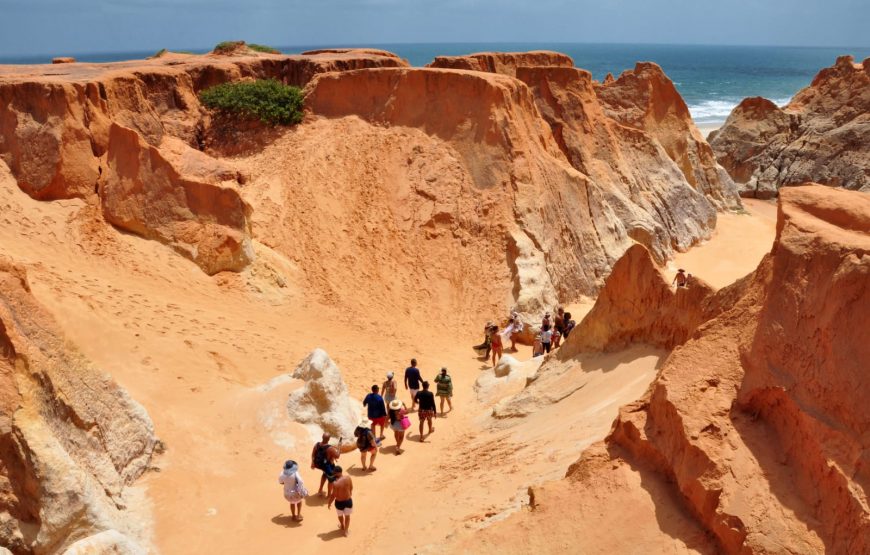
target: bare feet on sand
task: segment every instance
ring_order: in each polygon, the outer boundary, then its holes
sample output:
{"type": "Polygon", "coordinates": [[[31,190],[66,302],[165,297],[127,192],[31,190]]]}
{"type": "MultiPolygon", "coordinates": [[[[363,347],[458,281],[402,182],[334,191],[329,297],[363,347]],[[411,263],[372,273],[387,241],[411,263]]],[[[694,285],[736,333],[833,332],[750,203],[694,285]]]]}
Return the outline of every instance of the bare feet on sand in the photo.
{"type": "Polygon", "coordinates": [[[373,466],[371,466],[366,470],[369,472],[373,472],[377,470],[377,468],[373,466]]]}

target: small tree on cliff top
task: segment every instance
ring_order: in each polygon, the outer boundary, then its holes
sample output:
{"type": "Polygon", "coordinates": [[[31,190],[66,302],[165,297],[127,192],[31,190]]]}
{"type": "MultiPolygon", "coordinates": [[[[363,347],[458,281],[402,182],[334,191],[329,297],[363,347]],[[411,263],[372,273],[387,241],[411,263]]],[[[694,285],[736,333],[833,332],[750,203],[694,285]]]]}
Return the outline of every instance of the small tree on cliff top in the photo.
{"type": "Polygon", "coordinates": [[[202,103],[207,107],[228,115],[233,114],[257,119],[271,125],[291,125],[300,123],[302,119],[303,94],[299,88],[285,85],[273,79],[226,83],[209,88],[201,92],[199,96],[202,103]]]}

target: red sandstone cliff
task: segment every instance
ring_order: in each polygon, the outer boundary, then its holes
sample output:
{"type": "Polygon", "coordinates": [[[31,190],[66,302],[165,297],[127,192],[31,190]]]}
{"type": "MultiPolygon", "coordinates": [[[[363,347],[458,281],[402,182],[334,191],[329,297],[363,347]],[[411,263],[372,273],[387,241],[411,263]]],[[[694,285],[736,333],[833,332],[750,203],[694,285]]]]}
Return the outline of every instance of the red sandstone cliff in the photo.
{"type": "Polygon", "coordinates": [[[734,109],[723,127],[711,135],[710,142],[718,159],[739,185],[742,195],[768,199],[776,195],[779,188],[808,181],[855,190],[870,191],[870,58],[857,65],[849,55],[838,58],[834,66],[823,70],[782,109],[767,100],[759,97],[745,99],[734,109]]]}
{"type": "MultiPolygon", "coordinates": [[[[173,162],[159,159],[162,142],[179,141],[192,149],[198,147],[208,123],[207,114],[198,101],[197,92],[215,84],[245,78],[272,78],[303,87],[316,73],[370,67],[407,65],[395,56],[349,50],[296,56],[248,55],[239,57],[175,55],[144,61],[103,64],[75,64],[58,69],[44,66],[0,66],[0,158],[8,165],[20,187],[34,198],[47,200],[101,195],[106,220],[127,230],[165,242],[210,272],[242,269],[252,258],[246,208],[235,187],[227,186],[226,177],[204,184],[182,179],[183,168],[173,168],[173,162]],[[118,194],[129,195],[131,187],[119,188],[123,172],[138,171],[139,188],[152,191],[151,197],[160,196],[162,217],[140,203],[144,196],[121,199],[118,194]],[[150,151],[151,164],[143,157],[141,168],[119,168],[118,161],[130,159],[128,148],[135,144],[150,151]],[[173,231],[153,218],[176,220],[173,231]],[[110,129],[126,128],[139,138],[117,132],[111,134],[110,129]],[[118,213],[122,201],[127,203],[126,214],[118,213]],[[159,174],[157,167],[168,170],[159,174]]],[[[219,175],[221,163],[202,154],[199,166],[213,165],[219,175]]]]}
{"type": "MultiPolygon", "coordinates": [[[[568,530],[555,517],[598,528],[622,524],[628,510],[648,544],[685,553],[864,553],[870,550],[870,509],[866,500],[870,477],[867,466],[870,385],[866,378],[870,356],[870,330],[864,325],[870,306],[870,200],[865,195],[811,185],[781,190],[777,240],[755,273],[718,293],[696,284],[675,292],[639,246],[631,249],[615,267],[595,308],[572,334],[559,356],[633,341],[665,346],[677,344],[644,397],[622,409],[606,441],[591,448],[569,470],[564,481],[535,490],[535,511],[515,515],[463,544],[487,553],[517,526],[524,531],[512,552],[559,543],[568,530]],[[598,502],[570,502],[579,497],[598,502]]],[[[594,549],[604,552],[621,542],[594,533],[594,549]]]]}

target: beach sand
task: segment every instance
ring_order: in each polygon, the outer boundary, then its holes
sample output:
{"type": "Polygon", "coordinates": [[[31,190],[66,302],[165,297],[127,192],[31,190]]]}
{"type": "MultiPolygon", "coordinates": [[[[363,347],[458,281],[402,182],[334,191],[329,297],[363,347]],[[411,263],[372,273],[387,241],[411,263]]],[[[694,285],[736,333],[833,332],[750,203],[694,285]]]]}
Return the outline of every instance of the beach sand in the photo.
{"type": "MultiPolygon", "coordinates": [[[[26,265],[34,295],[53,313],[68,337],[95,365],[111,374],[150,414],[167,451],[155,459],[155,469],[133,487],[146,495],[130,497],[131,509],[153,521],[153,546],[163,554],[319,552],[392,553],[434,552],[450,533],[486,525],[521,505],[527,486],[561,477],[586,446],[604,437],[620,406],[642,395],[665,353],[641,347],[552,366],[539,396],[528,402],[541,404],[524,416],[507,419],[492,418],[492,405],[480,403],[473,392],[474,381],[488,365],[475,358],[470,347],[480,341],[479,329],[429,328],[416,314],[398,313],[388,324],[351,318],[339,307],[317,303],[292,279],[279,294],[249,286],[243,276],[223,274],[212,278],[158,243],[103,228],[93,229],[81,215],[90,209],[83,201],[36,202],[23,193],[8,176],[0,175],[0,206],[4,207],[0,232],[0,252],[26,265]],[[340,367],[352,394],[359,398],[389,370],[400,372],[415,355],[426,378],[434,375],[440,366],[448,366],[455,382],[454,412],[436,422],[436,431],[423,445],[417,441],[416,417],[402,456],[395,456],[390,432],[377,460],[378,472],[363,474],[356,452],[343,455],[340,462],[355,481],[355,507],[349,539],[340,536],[334,511],[326,510],[324,499],[312,496],[305,503],[303,524],[292,523],[278,478],[284,459],[297,459],[309,491],[316,492],[319,476],[308,465],[313,440],[302,426],[292,423],[285,408],[287,394],[301,383],[284,377],[315,347],[323,347],[340,367]],[[563,399],[549,399],[546,394],[574,391],[563,399]]],[[[673,261],[719,287],[751,271],[773,241],[775,206],[748,201],[746,215],[719,215],[719,227],[709,241],[673,261]]],[[[528,359],[531,349],[522,346],[517,358],[528,359]]],[[[577,316],[590,304],[571,306],[577,316]]]]}
{"type": "Polygon", "coordinates": [[[695,123],[704,138],[708,139],[711,132],[717,130],[723,126],[725,122],[719,122],[715,123],[695,123]]]}

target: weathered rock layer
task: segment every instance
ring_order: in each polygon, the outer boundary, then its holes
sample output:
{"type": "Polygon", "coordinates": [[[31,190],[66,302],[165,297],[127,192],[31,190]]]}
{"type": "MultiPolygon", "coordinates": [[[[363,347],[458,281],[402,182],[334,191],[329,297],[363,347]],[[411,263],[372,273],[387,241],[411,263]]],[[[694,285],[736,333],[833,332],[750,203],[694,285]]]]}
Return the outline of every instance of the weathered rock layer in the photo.
{"type": "Polygon", "coordinates": [[[47,312],[31,295],[24,270],[5,258],[0,258],[0,434],[0,545],[7,546],[17,553],[58,553],[78,540],[108,530],[134,534],[143,526],[125,514],[126,504],[125,489],[148,468],[155,442],[151,421],[145,411],[107,376],[95,370],[63,340],[62,333],[47,312]]]}
{"type": "MultiPolygon", "coordinates": [[[[870,331],[862,323],[870,308],[870,200],[865,195],[813,185],[781,190],[777,242],[754,274],[716,293],[700,283],[674,292],[640,247],[632,248],[616,266],[595,308],[570,336],[561,357],[588,349],[604,349],[636,341],[668,346],[677,345],[644,397],[622,409],[606,442],[591,448],[569,471],[565,482],[536,491],[536,502],[542,506],[571,494],[600,499],[621,499],[653,506],[635,516],[639,523],[657,523],[658,537],[644,524],[650,545],[677,543],[677,551],[739,553],[864,553],[870,549],[870,475],[866,454],[870,447],[867,363],[870,358],[870,331]],[[697,529],[705,531],[715,544],[711,547],[697,529]]],[[[583,504],[571,518],[614,523],[623,516],[619,504],[583,504]]],[[[554,533],[554,526],[529,527],[529,535],[554,533]]],[[[620,543],[603,539],[595,546],[603,551],[620,543]]],[[[537,517],[511,517],[518,522],[537,517]]]]}
{"type": "Polygon", "coordinates": [[[851,56],[839,57],[834,66],[823,70],[783,108],[761,97],[746,98],[733,110],[723,127],[709,136],[718,160],[738,183],[742,196],[770,198],[776,195],[780,187],[799,184],[808,181],[855,190],[870,191],[870,58],[857,65],[851,56]]]}

